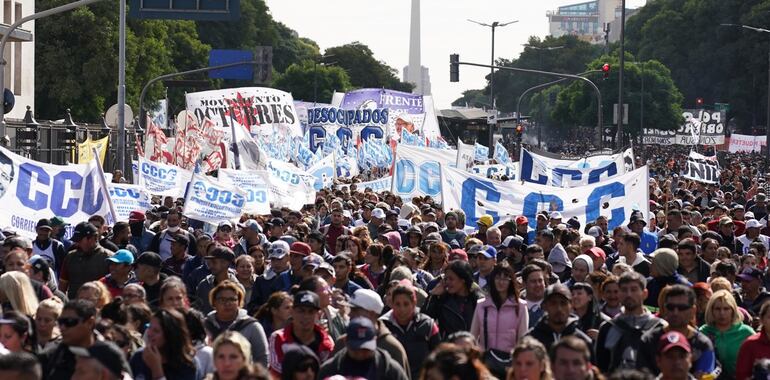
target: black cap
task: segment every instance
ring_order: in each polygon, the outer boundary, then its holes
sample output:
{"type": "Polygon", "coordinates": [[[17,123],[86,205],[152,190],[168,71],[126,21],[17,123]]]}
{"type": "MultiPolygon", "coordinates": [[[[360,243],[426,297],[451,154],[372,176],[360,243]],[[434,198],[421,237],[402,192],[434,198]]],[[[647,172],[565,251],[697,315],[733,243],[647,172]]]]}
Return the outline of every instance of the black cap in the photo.
{"type": "Polygon", "coordinates": [[[647,223],[643,214],[641,211],[634,211],[631,216],[629,221],[629,225],[634,223],[637,222],[642,222],[645,227],[647,223]]]}
{"type": "Polygon", "coordinates": [[[128,370],[129,367],[124,354],[117,346],[109,342],[97,342],[97,343],[88,348],[70,346],[70,351],[77,356],[92,358],[96,360],[117,378],[123,378],[123,372],[130,373],[128,370]]]}
{"type": "Polygon", "coordinates": [[[81,222],[75,226],[73,235],[70,240],[76,242],[80,240],[85,237],[98,235],[98,229],[89,222],[81,222]]]}
{"type": "Polygon", "coordinates": [[[560,284],[553,284],[548,286],[545,291],[544,300],[546,300],[552,296],[558,295],[562,296],[568,300],[572,300],[572,295],[570,290],[566,285],[560,284]]]}
{"type": "Polygon", "coordinates": [[[299,307],[303,306],[318,309],[320,309],[320,301],[319,297],[316,293],[309,291],[300,291],[295,294],[293,302],[293,307],[299,307]]]}
{"type": "Polygon", "coordinates": [[[51,225],[49,220],[45,218],[39,220],[36,226],[36,229],[45,228],[50,229],[48,230],[52,229],[51,225]]]}
{"type": "Polygon", "coordinates": [[[159,254],[151,251],[146,251],[141,254],[134,262],[135,265],[141,264],[149,266],[156,268],[161,268],[162,264],[162,260],[159,254]]]}
{"type": "Polygon", "coordinates": [[[186,235],[187,234],[178,234],[174,236],[174,241],[183,245],[186,247],[189,246],[190,240],[186,235]]]}
{"type": "Polygon", "coordinates": [[[275,217],[277,218],[272,218],[267,224],[272,227],[273,226],[281,226],[285,225],[285,221],[281,218],[275,217]]]}
{"type": "Polygon", "coordinates": [[[566,223],[569,227],[575,230],[579,230],[581,226],[580,222],[579,222],[577,217],[573,216],[573,217],[569,219],[566,223]]]}
{"type": "Polygon", "coordinates": [[[204,259],[222,259],[228,261],[233,261],[235,258],[233,251],[226,247],[221,246],[217,246],[206,256],[204,256],[204,259]]]}

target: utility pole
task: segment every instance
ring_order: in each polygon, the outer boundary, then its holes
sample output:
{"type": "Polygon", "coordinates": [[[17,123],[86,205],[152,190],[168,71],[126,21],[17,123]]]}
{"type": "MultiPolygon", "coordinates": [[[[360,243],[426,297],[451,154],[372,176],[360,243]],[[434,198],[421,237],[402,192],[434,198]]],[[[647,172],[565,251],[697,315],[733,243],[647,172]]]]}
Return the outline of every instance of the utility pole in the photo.
{"type": "Polygon", "coordinates": [[[624,35],[625,27],[626,1],[622,0],[621,3],[620,32],[619,66],[618,83],[618,113],[616,145],[617,149],[621,149],[623,145],[623,135],[622,128],[624,119],[623,114],[624,109],[623,104],[623,78],[625,61],[624,58],[624,35]]]}

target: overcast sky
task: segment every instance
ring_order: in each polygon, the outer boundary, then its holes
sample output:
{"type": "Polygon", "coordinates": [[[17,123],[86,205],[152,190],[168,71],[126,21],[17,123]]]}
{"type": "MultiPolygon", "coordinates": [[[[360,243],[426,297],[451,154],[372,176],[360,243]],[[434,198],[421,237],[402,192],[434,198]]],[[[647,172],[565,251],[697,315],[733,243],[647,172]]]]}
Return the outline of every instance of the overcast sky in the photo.
{"type": "MultiPolygon", "coordinates": [[[[577,0],[421,0],[422,65],[430,69],[432,92],[437,108],[449,108],[452,101],[461,96],[463,90],[481,88],[485,85],[486,69],[462,66],[460,70],[460,83],[449,83],[449,54],[458,52],[462,61],[484,63],[490,63],[491,29],[468,22],[468,18],[487,23],[494,21],[505,22],[516,20],[520,22],[496,29],[495,37],[495,53],[497,57],[513,58],[519,56],[530,35],[545,37],[548,33],[547,10],[555,10],[559,6],[582,2],[577,0]]],[[[329,0],[321,1],[299,0],[266,0],[273,17],[298,32],[300,36],[310,38],[318,43],[322,52],[326,48],[359,41],[369,46],[376,57],[397,70],[400,79],[403,67],[408,63],[410,17],[411,0],[329,0]]],[[[627,0],[627,7],[634,8],[644,4],[645,0],[627,0]]]]}

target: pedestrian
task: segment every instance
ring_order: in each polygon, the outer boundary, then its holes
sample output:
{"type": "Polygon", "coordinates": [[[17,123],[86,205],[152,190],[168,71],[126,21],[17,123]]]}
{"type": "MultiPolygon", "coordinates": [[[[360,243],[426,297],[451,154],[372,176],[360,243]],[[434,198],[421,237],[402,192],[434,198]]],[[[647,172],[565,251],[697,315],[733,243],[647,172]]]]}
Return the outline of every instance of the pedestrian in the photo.
{"type": "Polygon", "coordinates": [[[737,358],[735,378],[742,380],[752,378],[752,370],[754,365],[758,360],[770,358],[770,303],[764,303],[761,309],[759,315],[761,327],[757,333],[748,337],[741,345],[737,358]]]}
{"type": "Polygon", "coordinates": [[[567,336],[560,339],[554,344],[549,352],[549,356],[554,380],[592,380],[601,378],[594,372],[594,368],[591,363],[591,352],[590,347],[582,340],[573,336],[567,336]]]}
{"type": "Polygon", "coordinates": [[[34,349],[36,345],[34,341],[35,337],[31,320],[25,315],[16,311],[5,311],[0,320],[0,343],[3,347],[11,352],[27,352],[34,353],[34,349]]]}
{"type": "Polygon", "coordinates": [[[284,328],[289,321],[291,314],[293,301],[292,296],[287,293],[282,291],[272,293],[266,303],[261,306],[255,314],[255,318],[261,323],[266,335],[270,336],[273,332],[284,328]]]}
{"type": "Polygon", "coordinates": [[[314,380],[318,378],[320,367],[320,363],[318,358],[314,352],[308,347],[301,345],[289,346],[284,354],[283,371],[280,377],[281,380],[314,380]]]}
{"type": "Polygon", "coordinates": [[[449,263],[443,276],[437,279],[437,283],[432,290],[424,308],[426,314],[438,322],[442,338],[445,338],[457,331],[469,331],[472,323],[477,301],[483,297],[481,289],[474,283],[470,265],[464,261],[457,260],[449,263]]]}
{"type": "Polygon", "coordinates": [[[154,313],[147,331],[147,345],[134,353],[130,361],[131,370],[134,375],[135,379],[157,379],[162,378],[186,380],[200,380],[203,376],[199,366],[185,320],[182,314],[174,310],[160,309],[154,313]]]}
{"type": "Polygon", "coordinates": [[[214,374],[209,374],[205,379],[218,380],[239,380],[241,374],[251,363],[251,349],[249,341],[243,337],[240,333],[232,331],[226,331],[215,339],[212,344],[215,370],[214,374]]]}
{"type": "Polygon", "coordinates": [[[731,293],[725,290],[719,290],[713,294],[706,307],[705,320],[706,324],[700,327],[700,331],[711,339],[716,350],[717,358],[722,366],[724,375],[733,377],[735,373],[738,353],[742,343],[750,336],[754,334],[754,330],[749,326],[742,323],[743,318],[738,309],[737,303],[731,293]]]}
{"type": "Polygon", "coordinates": [[[508,372],[507,380],[552,380],[552,375],[550,361],[546,348],[537,340],[531,337],[524,337],[514,348],[512,352],[512,365],[508,372]]]}

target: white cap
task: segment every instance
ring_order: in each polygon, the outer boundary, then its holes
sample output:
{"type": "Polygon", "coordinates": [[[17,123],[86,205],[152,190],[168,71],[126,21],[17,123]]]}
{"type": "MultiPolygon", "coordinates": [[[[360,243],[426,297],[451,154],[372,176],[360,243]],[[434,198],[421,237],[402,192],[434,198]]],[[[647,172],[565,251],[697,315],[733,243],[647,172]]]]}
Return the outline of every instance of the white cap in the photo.
{"type": "Polygon", "coordinates": [[[748,211],[744,213],[744,217],[746,220],[750,220],[755,218],[754,212],[748,211]]]}
{"type": "Polygon", "coordinates": [[[550,213],[550,218],[553,219],[562,219],[562,215],[561,213],[557,211],[554,211],[550,213]]]}
{"type": "Polygon", "coordinates": [[[761,228],[762,226],[762,224],[758,221],[755,219],[751,219],[746,222],[746,224],[745,228],[761,228]]]}
{"type": "Polygon", "coordinates": [[[357,289],[354,293],[348,304],[352,307],[358,307],[379,314],[381,313],[384,307],[384,303],[378,293],[372,290],[368,289],[357,289]]]}
{"type": "Polygon", "coordinates": [[[592,236],[595,238],[603,235],[603,232],[599,226],[592,226],[588,231],[588,235],[592,236]]]}
{"type": "Polygon", "coordinates": [[[374,218],[381,219],[385,219],[386,216],[384,211],[380,208],[376,208],[372,210],[371,216],[374,218]]]}

